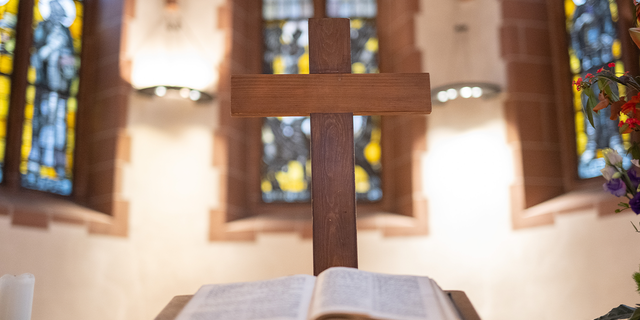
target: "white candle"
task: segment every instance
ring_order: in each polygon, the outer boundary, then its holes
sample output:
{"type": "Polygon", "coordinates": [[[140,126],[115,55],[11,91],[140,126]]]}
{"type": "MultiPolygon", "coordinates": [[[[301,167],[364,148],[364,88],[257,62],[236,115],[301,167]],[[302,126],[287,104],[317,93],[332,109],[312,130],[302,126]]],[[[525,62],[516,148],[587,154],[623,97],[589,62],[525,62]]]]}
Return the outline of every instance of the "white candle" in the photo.
{"type": "Polygon", "coordinates": [[[0,277],[0,320],[30,320],[31,318],[32,305],[35,279],[34,275],[26,273],[18,276],[10,275],[8,274],[0,277]]]}

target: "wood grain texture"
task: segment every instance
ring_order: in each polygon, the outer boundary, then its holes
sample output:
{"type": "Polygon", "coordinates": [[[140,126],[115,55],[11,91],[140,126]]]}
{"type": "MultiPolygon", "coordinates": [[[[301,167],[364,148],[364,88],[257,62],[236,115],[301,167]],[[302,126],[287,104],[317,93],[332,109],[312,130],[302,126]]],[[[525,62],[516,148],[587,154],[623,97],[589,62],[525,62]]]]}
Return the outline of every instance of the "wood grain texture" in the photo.
{"type": "MultiPolygon", "coordinates": [[[[308,116],[312,113],[353,113],[357,115],[389,115],[412,114],[427,114],[431,112],[431,102],[429,74],[341,74],[277,75],[232,75],[231,112],[233,116],[263,117],[268,116],[308,116]]],[[[311,61],[310,66],[315,65],[311,61]]]]}
{"type": "Polygon", "coordinates": [[[342,114],[311,114],[311,143],[312,179],[313,238],[314,274],[318,274],[330,267],[341,266],[357,268],[356,211],[354,168],[353,114],[349,113],[342,114]]]}
{"type": "MultiPolygon", "coordinates": [[[[355,162],[353,132],[353,111],[339,111],[334,103],[324,101],[321,108],[326,111],[320,113],[310,112],[311,127],[312,195],[312,225],[314,274],[318,275],[327,268],[338,266],[357,268],[357,236],[354,168],[355,162]]],[[[310,77],[318,77],[327,73],[337,74],[338,78],[334,78],[333,83],[341,84],[343,76],[351,76],[350,24],[348,19],[310,19],[309,25],[310,77]]],[[[315,86],[314,92],[324,91],[324,96],[334,96],[336,91],[323,85],[315,86]]],[[[347,96],[349,91],[359,91],[352,88],[345,92],[347,96]]],[[[315,99],[307,97],[307,102],[315,99]]]]}
{"type": "Polygon", "coordinates": [[[350,24],[349,19],[339,18],[324,18],[322,19],[309,19],[309,37],[310,41],[309,48],[309,58],[310,62],[309,69],[311,74],[344,73],[351,74],[351,47],[350,24]]]}

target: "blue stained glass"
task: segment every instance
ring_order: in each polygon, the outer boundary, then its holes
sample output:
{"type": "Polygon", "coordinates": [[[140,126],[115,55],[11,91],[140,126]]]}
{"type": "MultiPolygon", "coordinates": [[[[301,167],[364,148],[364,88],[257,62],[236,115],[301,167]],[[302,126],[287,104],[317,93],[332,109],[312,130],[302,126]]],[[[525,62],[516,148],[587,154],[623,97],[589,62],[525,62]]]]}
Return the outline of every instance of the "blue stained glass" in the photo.
{"type": "MultiPolygon", "coordinates": [[[[606,66],[613,61],[616,65],[614,71],[621,75],[624,71],[622,59],[621,44],[617,32],[618,9],[615,0],[565,0],[566,27],[569,43],[568,52],[573,81],[590,73],[595,74],[600,67],[610,68],[606,66]]],[[[631,157],[626,155],[626,150],[630,145],[630,134],[619,135],[617,122],[610,120],[610,108],[605,109],[594,115],[595,129],[587,120],[582,110],[586,97],[573,86],[573,92],[574,96],[573,105],[576,135],[576,146],[578,157],[578,176],[583,179],[596,177],[601,175],[600,171],[605,165],[602,149],[611,148],[617,150],[623,157],[623,165],[629,168],[631,157]]],[[[625,86],[619,86],[616,94],[626,95],[625,86]]],[[[594,91],[597,96],[599,92],[598,86],[593,86],[594,91]]]]}
{"type": "MultiPolygon", "coordinates": [[[[308,202],[311,197],[310,130],[309,117],[275,117],[265,118],[262,129],[263,159],[261,175],[262,200],[266,202],[308,202]]],[[[297,15],[278,10],[285,1],[280,2],[265,0],[263,4],[264,30],[264,50],[263,73],[270,74],[292,74],[309,73],[308,40],[308,19],[298,19],[297,15]]],[[[356,197],[360,201],[378,201],[382,199],[381,160],[381,140],[380,117],[355,116],[354,123],[356,197]]],[[[378,73],[378,44],[375,19],[351,19],[352,73],[378,73]]],[[[360,1],[354,5],[346,2],[342,4],[342,12],[350,17],[355,13],[360,12],[362,17],[375,16],[375,1],[360,1]]]]}
{"type": "Polygon", "coordinates": [[[265,21],[276,20],[296,20],[312,18],[313,16],[313,5],[312,0],[263,0],[263,18],[265,21]]]}
{"type": "Polygon", "coordinates": [[[337,18],[375,18],[377,14],[377,7],[376,0],[327,0],[326,3],[327,13],[328,17],[337,18]]]}
{"type": "Polygon", "coordinates": [[[18,8],[19,0],[0,1],[0,182],[2,181],[3,175],[2,168],[4,164],[6,136],[7,118],[9,110],[9,105],[11,86],[11,77],[13,70],[13,64],[16,30],[18,8]]]}
{"type": "Polygon", "coordinates": [[[26,96],[25,117],[23,128],[22,153],[20,167],[22,187],[64,195],[70,195],[72,191],[73,164],[75,145],[77,102],[83,17],[83,2],[79,0],[41,0],[35,2],[34,15],[34,31],[31,61],[28,73],[28,83],[26,96]]]}

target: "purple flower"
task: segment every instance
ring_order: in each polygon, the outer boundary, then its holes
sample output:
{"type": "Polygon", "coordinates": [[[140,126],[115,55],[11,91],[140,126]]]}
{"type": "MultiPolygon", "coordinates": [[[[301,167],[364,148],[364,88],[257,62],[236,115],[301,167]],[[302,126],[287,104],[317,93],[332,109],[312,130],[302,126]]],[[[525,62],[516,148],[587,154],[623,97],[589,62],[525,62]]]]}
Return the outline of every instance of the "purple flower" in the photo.
{"type": "Polygon", "coordinates": [[[636,173],[634,168],[630,168],[627,172],[627,173],[632,184],[634,189],[638,189],[637,188],[640,183],[640,177],[637,176],[637,173],[636,173]]]}
{"type": "Polygon", "coordinates": [[[637,215],[640,214],[640,193],[637,193],[629,202],[629,204],[633,212],[637,214],[637,215]]]}
{"type": "MultiPolygon", "coordinates": [[[[608,191],[614,195],[618,197],[624,196],[626,193],[626,186],[622,180],[620,179],[614,178],[603,184],[604,191],[608,191]]],[[[640,203],[638,209],[640,210],[640,203]]],[[[640,198],[638,201],[640,202],[640,198]]]]}

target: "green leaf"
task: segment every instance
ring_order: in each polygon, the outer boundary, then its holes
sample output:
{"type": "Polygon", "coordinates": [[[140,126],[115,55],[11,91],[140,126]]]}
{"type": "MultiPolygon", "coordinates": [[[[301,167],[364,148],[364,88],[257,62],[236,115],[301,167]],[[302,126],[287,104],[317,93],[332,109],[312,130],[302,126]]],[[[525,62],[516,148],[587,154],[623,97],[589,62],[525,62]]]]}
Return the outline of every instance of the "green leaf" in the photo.
{"type": "Polygon", "coordinates": [[[598,99],[595,95],[592,88],[588,87],[590,88],[585,88],[583,91],[586,96],[587,94],[587,102],[585,106],[583,106],[583,110],[589,121],[591,125],[591,126],[595,128],[593,117],[593,110],[597,104],[598,99]]]}
{"type": "MultiPolygon", "coordinates": [[[[638,229],[633,222],[632,223],[631,221],[632,225],[636,231],[637,232],[639,232],[640,234],[640,230],[638,230],[638,229]]],[[[634,276],[635,278],[635,273],[634,276]]],[[[640,294],[640,291],[639,292],[640,294]]]]}
{"type": "Polygon", "coordinates": [[[598,86],[600,90],[604,92],[607,97],[609,97],[609,100],[615,102],[619,100],[619,98],[617,94],[616,94],[612,91],[608,80],[604,78],[600,78],[599,80],[598,78],[598,86]]]}
{"type": "Polygon", "coordinates": [[[632,276],[634,280],[636,285],[636,289],[639,294],[640,292],[640,274],[639,272],[635,272],[632,276]]]}
{"type": "Polygon", "coordinates": [[[628,129],[629,125],[630,124],[624,124],[623,126],[619,128],[619,133],[621,134],[628,129]]]}
{"type": "Polygon", "coordinates": [[[628,156],[630,154],[633,159],[640,159],[640,144],[637,143],[637,142],[633,142],[627,151],[628,156]]]}

